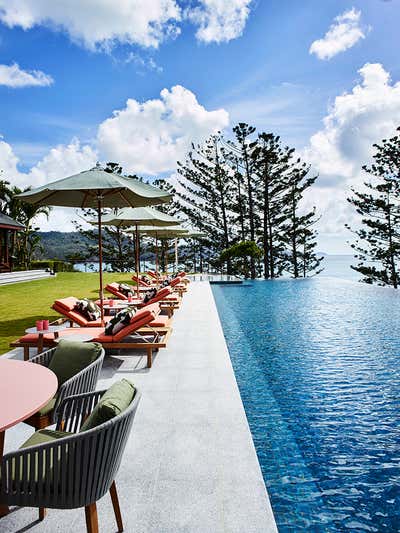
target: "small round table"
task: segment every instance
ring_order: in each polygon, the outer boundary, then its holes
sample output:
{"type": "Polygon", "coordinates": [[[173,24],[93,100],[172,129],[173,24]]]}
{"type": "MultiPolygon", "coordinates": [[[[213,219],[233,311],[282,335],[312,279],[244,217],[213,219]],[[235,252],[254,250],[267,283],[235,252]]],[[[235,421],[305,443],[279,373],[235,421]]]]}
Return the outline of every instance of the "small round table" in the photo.
{"type": "MultiPolygon", "coordinates": [[[[54,397],[58,387],[58,383],[56,375],[46,367],[29,362],[18,361],[7,359],[0,359],[0,463],[3,457],[4,445],[5,431],[18,423],[23,421],[35,413],[45,405],[50,399],[54,397]]],[[[8,513],[8,507],[0,503],[0,517],[8,513]]]]}
{"type": "Polygon", "coordinates": [[[123,309],[125,309],[129,306],[129,302],[127,301],[125,302],[119,302],[112,305],[108,304],[103,304],[103,307],[105,314],[111,314],[110,311],[115,310],[115,311],[119,311],[123,309]]]}
{"type": "MultiPolygon", "coordinates": [[[[69,330],[79,329],[77,328],[67,328],[66,330],[62,332],[62,335],[54,339],[54,342],[57,343],[61,340],[63,339],[67,339],[68,341],[79,342],[84,342],[91,341],[93,338],[93,332],[92,334],[88,333],[78,333],[80,332],[75,333],[74,331],[69,332],[69,330]]],[[[89,329],[91,328],[87,328],[85,329],[89,329]]]]}
{"type": "Polygon", "coordinates": [[[58,333],[67,327],[63,324],[59,325],[53,326],[50,325],[46,330],[39,330],[35,327],[27,328],[24,333],[31,334],[38,334],[38,342],[37,353],[43,352],[43,342],[45,334],[54,333],[54,339],[58,339],[58,333]]]}

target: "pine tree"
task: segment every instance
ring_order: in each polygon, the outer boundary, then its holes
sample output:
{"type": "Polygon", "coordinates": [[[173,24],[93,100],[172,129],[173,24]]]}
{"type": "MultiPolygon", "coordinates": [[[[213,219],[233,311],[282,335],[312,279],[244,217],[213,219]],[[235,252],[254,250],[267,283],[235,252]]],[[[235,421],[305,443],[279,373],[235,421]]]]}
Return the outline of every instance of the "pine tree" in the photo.
{"type": "Polygon", "coordinates": [[[358,191],[352,188],[353,196],[348,199],[349,203],[355,207],[357,213],[362,216],[362,226],[353,231],[357,237],[356,242],[351,245],[356,253],[355,258],[358,259],[358,264],[351,267],[363,276],[362,281],[368,283],[377,283],[381,285],[389,285],[397,288],[399,284],[398,262],[400,257],[400,136],[397,135],[388,140],[384,139],[381,145],[375,144],[376,152],[371,166],[364,166],[363,170],[371,176],[371,181],[364,183],[365,191],[358,191]]]}
{"type": "Polygon", "coordinates": [[[233,236],[233,226],[231,178],[227,164],[221,153],[220,136],[212,136],[201,146],[193,146],[187,157],[186,161],[182,163],[178,162],[179,183],[180,187],[177,191],[180,205],[180,211],[188,218],[192,225],[207,235],[207,245],[216,257],[221,250],[230,246],[233,236]]]}
{"type": "MultiPolygon", "coordinates": [[[[253,172],[253,162],[252,153],[256,145],[256,142],[251,140],[251,136],[255,133],[256,129],[252,126],[245,123],[240,123],[232,129],[236,137],[236,142],[237,146],[234,149],[234,143],[229,143],[232,149],[240,154],[240,158],[237,159],[238,163],[237,171],[239,169],[239,165],[241,165],[243,170],[243,175],[246,186],[248,210],[249,232],[250,240],[254,242],[256,238],[257,215],[256,214],[254,193],[253,172]]],[[[255,258],[250,256],[250,270],[252,279],[256,278],[255,258]]]]}
{"type": "Polygon", "coordinates": [[[256,178],[254,187],[257,193],[255,202],[261,223],[261,236],[263,251],[264,279],[279,277],[285,268],[286,257],[282,226],[287,216],[287,206],[285,202],[285,196],[287,184],[287,175],[289,164],[293,151],[287,147],[282,147],[279,136],[275,136],[271,133],[263,133],[259,135],[257,145],[252,154],[254,171],[256,178]]]}
{"type": "Polygon", "coordinates": [[[292,274],[294,278],[305,277],[309,274],[319,274],[323,269],[319,267],[324,257],[318,257],[315,252],[317,244],[316,237],[317,233],[313,226],[320,220],[317,216],[315,207],[308,212],[304,212],[302,208],[302,202],[305,192],[313,185],[317,178],[317,175],[309,176],[310,167],[298,158],[291,166],[290,172],[287,178],[287,192],[285,196],[285,202],[288,207],[288,216],[283,227],[287,244],[289,248],[287,255],[287,270],[292,274]]]}

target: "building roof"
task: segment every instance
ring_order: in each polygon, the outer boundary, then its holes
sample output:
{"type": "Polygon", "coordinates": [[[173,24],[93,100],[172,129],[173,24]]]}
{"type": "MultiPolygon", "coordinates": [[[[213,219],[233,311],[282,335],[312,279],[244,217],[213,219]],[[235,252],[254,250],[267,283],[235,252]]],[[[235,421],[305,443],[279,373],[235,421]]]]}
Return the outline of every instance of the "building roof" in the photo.
{"type": "Polygon", "coordinates": [[[0,213],[0,228],[10,229],[16,231],[20,231],[24,229],[24,225],[16,221],[7,215],[1,212],[0,213]]]}

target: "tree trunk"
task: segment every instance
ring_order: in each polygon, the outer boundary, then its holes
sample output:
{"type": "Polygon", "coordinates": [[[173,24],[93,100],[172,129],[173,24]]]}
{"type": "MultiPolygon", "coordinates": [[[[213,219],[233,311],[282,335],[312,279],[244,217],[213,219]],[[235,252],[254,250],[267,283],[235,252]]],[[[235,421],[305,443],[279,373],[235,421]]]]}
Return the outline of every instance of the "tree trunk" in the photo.
{"type": "MultiPolygon", "coordinates": [[[[251,179],[251,175],[249,166],[247,150],[244,141],[243,146],[245,165],[247,181],[248,189],[249,211],[250,235],[251,240],[255,242],[255,235],[254,214],[253,195],[251,179]]],[[[255,261],[253,257],[250,258],[250,263],[251,279],[255,279],[256,276],[255,261]]]]}
{"type": "Polygon", "coordinates": [[[297,253],[297,247],[296,238],[297,234],[296,215],[296,198],[295,196],[296,192],[295,187],[292,187],[292,256],[293,272],[294,278],[298,278],[299,276],[298,260],[297,253]]]}
{"type": "Polygon", "coordinates": [[[268,221],[270,204],[269,195],[269,191],[268,172],[267,165],[265,165],[264,172],[264,187],[263,210],[263,255],[264,275],[264,279],[270,279],[270,264],[268,236],[268,221]]]}
{"type": "Polygon", "coordinates": [[[387,197],[388,207],[388,219],[389,241],[389,255],[391,274],[391,279],[393,287],[396,289],[398,288],[397,279],[397,275],[395,261],[393,245],[393,233],[391,217],[390,199],[390,195],[388,193],[387,197]]]}

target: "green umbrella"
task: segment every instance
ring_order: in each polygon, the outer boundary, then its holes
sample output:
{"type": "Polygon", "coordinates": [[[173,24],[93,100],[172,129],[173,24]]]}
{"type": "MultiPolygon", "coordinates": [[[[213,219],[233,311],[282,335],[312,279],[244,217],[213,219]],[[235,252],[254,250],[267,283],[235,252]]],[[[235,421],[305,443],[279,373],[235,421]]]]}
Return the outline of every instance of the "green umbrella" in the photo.
{"type": "Polygon", "coordinates": [[[138,227],[138,231],[144,235],[150,236],[154,236],[156,241],[156,273],[158,270],[158,254],[157,239],[169,239],[184,235],[188,233],[188,230],[183,227],[184,226],[176,225],[175,226],[169,227],[157,228],[149,226],[142,226],[138,227]]]}
{"type": "MultiPolygon", "coordinates": [[[[145,224],[151,227],[157,227],[176,226],[180,221],[171,216],[151,207],[139,207],[137,208],[124,208],[119,210],[115,213],[109,213],[103,217],[103,224],[122,228],[124,227],[135,226],[136,243],[135,250],[135,262],[137,279],[139,276],[139,235],[138,226],[141,224],[145,224]]],[[[137,283],[137,294],[139,298],[139,283],[137,283]]]]}
{"type": "Polygon", "coordinates": [[[37,205],[46,205],[68,207],[93,208],[97,210],[98,220],[99,266],[101,313],[101,319],[104,323],[103,296],[102,253],[102,234],[101,230],[102,222],[102,209],[106,207],[112,208],[125,207],[137,207],[160,204],[171,200],[173,195],[133,178],[119,175],[112,172],[108,172],[97,166],[97,167],[56,181],[18,195],[23,201],[37,205]]]}

